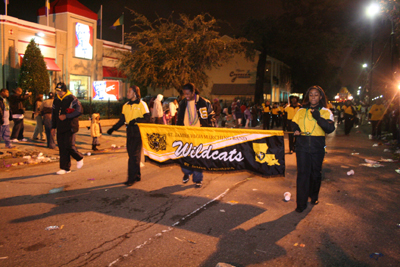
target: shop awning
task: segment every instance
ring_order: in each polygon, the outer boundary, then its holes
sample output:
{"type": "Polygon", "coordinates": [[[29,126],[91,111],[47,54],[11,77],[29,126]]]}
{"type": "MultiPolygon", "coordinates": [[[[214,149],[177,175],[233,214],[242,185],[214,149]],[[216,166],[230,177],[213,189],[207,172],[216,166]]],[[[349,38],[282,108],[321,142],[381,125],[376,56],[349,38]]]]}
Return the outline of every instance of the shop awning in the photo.
{"type": "Polygon", "coordinates": [[[213,95],[254,95],[255,89],[255,84],[214,84],[212,88],[211,93],[213,95]]]}
{"type": "Polygon", "coordinates": [[[115,67],[109,67],[103,66],[103,78],[121,78],[125,79],[128,77],[125,75],[121,72],[115,67]]]}
{"type": "Polygon", "coordinates": [[[61,71],[61,70],[57,65],[55,62],[55,59],[51,59],[45,58],[44,60],[46,64],[47,70],[50,71],[61,71]]]}

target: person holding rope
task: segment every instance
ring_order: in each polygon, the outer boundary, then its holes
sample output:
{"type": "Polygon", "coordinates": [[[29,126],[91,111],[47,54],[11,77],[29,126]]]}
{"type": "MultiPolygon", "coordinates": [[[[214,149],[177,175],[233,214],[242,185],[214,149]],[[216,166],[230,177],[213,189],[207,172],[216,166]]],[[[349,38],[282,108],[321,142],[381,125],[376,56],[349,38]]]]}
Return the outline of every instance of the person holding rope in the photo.
{"type": "Polygon", "coordinates": [[[150,112],[147,105],[141,98],[140,90],[138,86],[133,86],[128,89],[127,94],[128,102],[123,105],[121,117],[118,122],[111,128],[107,132],[107,134],[112,135],[113,131],[118,130],[122,125],[126,124],[127,150],[129,158],[128,163],[128,180],[124,184],[127,186],[132,186],[136,182],[141,180],[140,163],[141,157],[142,141],[139,128],[138,123],[146,123],[150,122],[150,112]]]}
{"type": "Polygon", "coordinates": [[[316,206],[319,202],[318,199],[322,176],[321,172],[325,151],[325,135],[331,133],[335,130],[334,119],[332,112],[327,107],[327,102],[325,94],[323,90],[320,86],[311,86],[306,93],[303,102],[303,106],[294,116],[292,122],[292,128],[296,137],[297,182],[296,190],[297,196],[296,200],[297,204],[296,212],[303,212],[307,207],[307,203],[309,196],[311,199],[311,204],[316,206]]]}

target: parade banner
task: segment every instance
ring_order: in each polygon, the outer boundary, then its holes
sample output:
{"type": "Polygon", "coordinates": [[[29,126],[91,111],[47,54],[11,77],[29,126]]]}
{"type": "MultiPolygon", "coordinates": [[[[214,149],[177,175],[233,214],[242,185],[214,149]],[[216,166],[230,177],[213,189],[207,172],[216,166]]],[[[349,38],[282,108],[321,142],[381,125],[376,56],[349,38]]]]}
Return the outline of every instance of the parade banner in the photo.
{"type": "Polygon", "coordinates": [[[160,165],[165,165],[175,163],[188,168],[207,171],[226,172],[242,170],[246,170],[264,176],[284,176],[285,172],[284,141],[284,136],[283,131],[273,131],[242,129],[235,129],[208,127],[194,127],[174,126],[154,124],[138,124],[140,129],[143,145],[144,153],[147,158],[160,165]]]}

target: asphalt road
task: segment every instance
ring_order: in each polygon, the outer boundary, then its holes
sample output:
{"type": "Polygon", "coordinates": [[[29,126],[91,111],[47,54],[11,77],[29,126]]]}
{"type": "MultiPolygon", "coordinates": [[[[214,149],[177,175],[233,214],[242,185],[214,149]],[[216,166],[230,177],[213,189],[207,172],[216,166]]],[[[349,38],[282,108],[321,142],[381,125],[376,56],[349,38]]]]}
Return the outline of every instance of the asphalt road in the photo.
{"type": "MultiPolygon", "coordinates": [[[[184,186],[181,181],[183,174],[178,166],[160,168],[148,163],[142,169],[142,181],[131,187],[122,186],[127,174],[127,154],[123,148],[112,150],[111,145],[123,146],[125,142],[123,130],[112,136],[103,136],[101,144],[107,151],[84,157],[84,167],[77,171],[74,160],[71,173],[62,176],[54,174],[58,169],[58,162],[5,168],[0,168],[0,266],[215,266],[220,262],[239,266],[400,266],[400,219],[399,206],[400,176],[395,171],[400,163],[382,163],[385,167],[373,168],[358,165],[368,159],[394,158],[395,154],[383,150],[392,148],[384,145],[373,147],[374,142],[368,139],[367,126],[352,130],[351,136],[344,136],[342,126],[327,138],[328,147],[323,169],[323,178],[319,205],[311,207],[301,214],[295,212],[296,170],[295,154],[286,156],[286,177],[265,179],[245,172],[224,174],[206,173],[203,187],[198,189],[190,182],[184,186]],[[293,194],[291,202],[283,202],[283,194],[288,191],[293,194]],[[49,194],[49,190],[62,187],[62,193],[49,194]],[[49,226],[58,226],[63,229],[45,230],[49,226]],[[356,172],[352,177],[345,174],[352,169],[356,172]]],[[[44,154],[55,155],[57,151],[45,150],[43,143],[29,142],[17,145],[17,149],[23,151],[41,150],[44,154]]],[[[85,153],[90,151],[89,130],[81,129],[77,139],[79,149],[85,153]]],[[[34,127],[26,125],[26,137],[31,136],[34,127]]]]}

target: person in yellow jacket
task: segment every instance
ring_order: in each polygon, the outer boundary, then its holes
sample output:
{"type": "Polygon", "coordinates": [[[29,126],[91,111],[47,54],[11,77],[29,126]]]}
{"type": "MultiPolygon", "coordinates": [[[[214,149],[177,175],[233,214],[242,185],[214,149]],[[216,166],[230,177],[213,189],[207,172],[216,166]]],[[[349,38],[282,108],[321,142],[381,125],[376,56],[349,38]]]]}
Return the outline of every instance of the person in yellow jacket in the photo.
{"type": "Polygon", "coordinates": [[[385,108],[383,104],[381,99],[376,99],[376,104],[372,105],[368,115],[371,122],[372,128],[372,134],[373,138],[379,139],[381,134],[382,122],[385,112],[385,108]]]}
{"type": "MultiPolygon", "coordinates": [[[[292,124],[292,120],[295,115],[300,108],[301,106],[298,102],[298,97],[296,96],[291,96],[289,97],[290,103],[290,105],[285,108],[285,111],[287,115],[287,128],[289,132],[293,132],[292,124]]],[[[289,133],[288,135],[289,141],[289,154],[292,154],[292,152],[295,152],[295,138],[293,133],[289,133]]]]}
{"type": "Polygon", "coordinates": [[[279,111],[280,111],[279,107],[277,103],[274,103],[272,109],[272,118],[271,129],[275,128],[274,127],[274,123],[277,127],[281,126],[279,124],[279,111]]]}
{"type": "Polygon", "coordinates": [[[98,113],[93,113],[92,116],[91,123],[91,127],[92,146],[92,150],[94,151],[98,151],[97,146],[100,146],[99,139],[102,134],[102,131],[100,123],[100,114],[98,113]]]}
{"type": "Polygon", "coordinates": [[[264,105],[264,103],[262,104],[263,126],[264,131],[265,129],[269,130],[270,128],[271,109],[270,103],[269,101],[266,101],[264,105]]]}
{"type": "Polygon", "coordinates": [[[307,207],[307,203],[309,196],[311,199],[311,204],[315,205],[319,203],[318,199],[321,183],[321,177],[322,165],[325,153],[325,135],[331,133],[335,130],[334,119],[332,112],[327,107],[327,102],[325,94],[323,90],[320,86],[311,86],[306,93],[303,102],[303,107],[297,111],[292,120],[292,126],[296,140],[297,179],[296,192],[297,192],[296,199],[297,205],[296,212],[303,212],[307,207]]]}
{"type": "Polygon", "coordinates": [[[121,117],[118,122],[111,128],[107,132],[110,136],[114,130],[115,131],[119,129],[122,125],[126,125],[127,146],[126,146],[129,158],[128,163],[128,180],[124,184],[128,186],[132,186],[136,182],[141,180],[140,163],[141,157],[142,141],[139,128],[138,123],[146,123],[150,122],[150,112],[146,103],[141,100],[140,90],[139,87],[134,85],[128,89],[127,94],[128,102],[123,105],[121,117]]]}
{"type": "Polygon", "coordinates": [[[355,122],[357,113],[350,100],[347,100],[346,103],[345,109],[343,110],[344,114],[345,125],[344,126],[345,131],[345,135],[349,135],[350,132],[355,122]]]}

